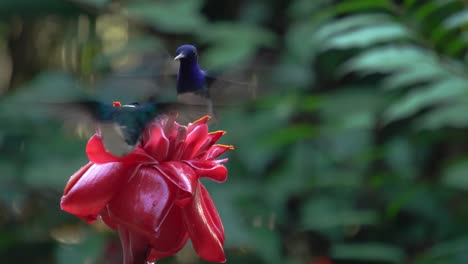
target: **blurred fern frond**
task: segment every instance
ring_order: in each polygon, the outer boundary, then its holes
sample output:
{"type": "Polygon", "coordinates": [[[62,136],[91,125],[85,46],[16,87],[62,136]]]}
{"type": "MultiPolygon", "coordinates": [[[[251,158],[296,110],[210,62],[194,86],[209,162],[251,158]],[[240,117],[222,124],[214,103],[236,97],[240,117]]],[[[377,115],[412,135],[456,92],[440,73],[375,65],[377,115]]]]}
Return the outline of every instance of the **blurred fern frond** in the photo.
{"type": "Polygon", "coordinates": [[[314,35],[316,43],[320,43],[320,51],[350,51],[346,61],[342,62],[337,72],[343,75],[356,74],[362,77],[375,74],[381,76],[376,84],[381,90],[382,96],[394,98],[393,102],[383,113],[383,122],[388,123],[407,118],[416,118],[416,127],[422,129],[434,129],[442,127],[468,127],[468,117],[464,114],[468,109],[468,69],[467,65],[468,35],[466,31],[468,23],[468,5],[463,1],[452,0],[446,1],[435,0],[427,1],[408,0],[401,2],[385,0],[383,1],[344,1],[327,9],[319,11],[325,19],[318,26],[314,35]]]}

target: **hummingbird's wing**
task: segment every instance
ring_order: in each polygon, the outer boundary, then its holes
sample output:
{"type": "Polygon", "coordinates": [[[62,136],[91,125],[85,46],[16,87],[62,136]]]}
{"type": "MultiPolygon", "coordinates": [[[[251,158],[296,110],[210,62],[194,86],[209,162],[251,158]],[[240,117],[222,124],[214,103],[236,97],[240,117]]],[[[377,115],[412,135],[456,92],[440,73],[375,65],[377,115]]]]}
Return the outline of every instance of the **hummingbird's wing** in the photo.
{"type": "MultiPolygon", "coordinates": [[[[148,52],[134,55],[137,59],[123,67],[115,70],[96,83],[97,98],[100,100],[107,98],[124,102],[142,102],[151,101],[152,98],[172,100],[177,97],[177,101],[186,104],[193,104],[214,105],[218,108],[222,106],[231,105],[239,105],[245,102],[253,100],[257,96],[258,90],[257,74],[252,74],[253,70],[249,70],[239,67],[243,70],[232,70],[223,72],[212,70],[206,73],[206,87],[209,100],[203,93],[193,93],[193,97],[189,93],[177,94],[176,88],[177,84],[177,74],[179,66],[179,62],[175,61],[166,53],[155,53],[148,52]]],[[[212,114],[214,111],[207,111],[212,114]]]]}
{"type": "Polygon", "coordinates": [[[212,116],[213,114],[208,106],[203,104],[189,104],[177,102],[171,102],[167,103],[157,103],[159,110],[160,108],[160,113],[164,114],[168,116],[177,116],[177,121],[179,124],[186,125],[189,123],[199,119],[207,115],[212,116]]]}
{"type": "Polygon", "coordinates": [[[82,136],[89,136],[95,133],[99,124],[112,123],[112,116],[115,108],[110,104],[102,103],[96,100],[90,99],[85,100],[81,100],[62,102],[42,102],[38,103],[41,110],[45,117],[50,117],[63,122],[66,129],[71,130],[82,136]]]}
{"type": "Polygon", "coordinates": [[[95,87],[96,93],[96,97],[100,100],[112,99],[118,101],[131,103],[132,102],[145,102],[150,101],[150,98],[167,98],[175,98],[176,94],[177,65],[168,55],[155,53],[133,54],[135,59],[121,67],[113,70],[96,81],[95,87]]]}
{"type": "Polygon", "coordinates": [[[206,107],[199,105],[188,105],[179,103],[167,102],[158,102],[154,103],[132,104],[113,108],[112,121],[108,123],[107,119],[98,120],[98,126],[100,130],[104,145],[107,151],[116,156],[124,156],[130,153],[140,142],[146,127],[151,123],[164,116],[170,116],[177,117],[179,123],[185,125],[206,115],[206,107]]]}
{"type": "Polygon", "coordinates": [[[246,83],[226,80],[209,76],[205,76],[206,85],[204,89],[191,92],[178,93],[177,98],[177,102],[187,105],[197,106],[198,114],[187,115],[191,111],[184,111],[185,116],[190,117],[200,115],[200,110],[204,112],[205,115],[209,115],[217,118],[222,110],[240,106],[244,103],[251,101],[256,97],[256,82],[246,83]]]}
{"type": "Polygon", "coordinates": [[[80,135],[85,136],[90,136],[97,132],[100,134],[105,149],[114,156],[124,156],[131,152],[139,143],[140,135],[144,128],[144,124],[139,120],[137,111],[129,106],[114,105],[109,103],[103,103],[92,99],[77,101],[42,103],[42,108],[46,109],[45,114],[49,117],[63,121],[65,127],[73,130],[80,135]]]}
{"type": "Polygon", "coordinates": [[[90,96],[79,82],[71,74],[57,72],[45,73],[35,78],[29,83],[2,97],[0,103],[3,109],[10,117],[14,117],[28,122],[41,123],[45,121],[54,120],[60,121],[65,124],[65,127],[75,131],[86,132],[81,134],[90,134],[95,130],[94,119],[92,108],[97,106],[97,102],[90,100],[90,96]],[[54,85],[50,85],[51,80],[54,81],[54,85]]]}
{"type": "Polygon", "coordinates": [[[257,88],[258,86],[255,75],[252,76],[252,80],[249,82],[243,82],[223,79],[210,76],[206,75],[206,79],[209,96],[215,106],[232,105],[236,105],[250,101],[255,99],[257,95],[257,88]]]}

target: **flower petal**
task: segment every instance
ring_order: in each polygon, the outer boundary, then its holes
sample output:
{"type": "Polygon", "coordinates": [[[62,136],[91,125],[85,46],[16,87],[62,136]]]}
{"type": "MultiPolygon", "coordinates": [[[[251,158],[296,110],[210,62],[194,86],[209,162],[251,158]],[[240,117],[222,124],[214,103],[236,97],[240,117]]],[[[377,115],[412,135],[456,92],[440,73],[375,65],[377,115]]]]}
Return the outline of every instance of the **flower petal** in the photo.
{"type": "Polygon", "coordinates": [[[184,151],[181,157],[182,160],[189,159],[191,158],[199,151],[200,147],[207,143],[208,130],[208,126],[204,124],[201,124],[193,129],[187,136],[184,151]]]}
{"type": "Polygon", "coordinates": [[[125,156],[121,157],[117,157],[106,151],[101,138],[99,135],[95,134],[90,139],[87,144],[86,148],[86,152],[90,161],[97,164],[102,164],[112,162],[138,163],[147,162],[151,162],[155,160],[150,156],[140,147],[135,148],[131,153],[125,156]]]}
{"type": "Polygon", "coordinates": [[[177,116],[169,115],[164,124],[163,122],[164,132],[171,142],[172,142],[177,135],[178,130],[181,125],[174,121],[177,119],[177,116]]]}
{"type": "Polygon", "coordinates": [[[152,249],[148,256],[147,261],[154,262],[162,258],[176,254],[186,243],[189,237],[184,225],[184,220],[181,209],[180,207],[174,206],[161,227],[161,231],[158,237],[153,238],[150,243],[152,247],[152,249]]]}
{"type": "Polygon", "coordinates": [[[172,183],[162,176],[160,172],[152,167],[141,167],[138,171],[119,193],[108,203],[109,214],[113,221],[119,225],[124,224],[131,231],[137,231],[148,236],[157,236],[160,231],[160,228],[164,220],[173,206],[175,197],[178,190],[172,183]]]}
{"type": "Polygon", "coordinates": [[[179,205],[186,204],[193,194],[197,183],[198,183],[198,179],[197,175],[193,169],[185,163],[174,161],[164,162],[154,166],[162,175],[172,182],[172,183],[181,190],[177,194],[176,200],[179,205]]]}
{"type": "Polygon", "coordinates": [[[116,224],[114,223],[109,214],[107,207],[106,207],[100,212],[99,216],[100,215],[103,221],[106,225],[112,229],[117,230],[118,228],[116,224]]]}
{"type": "Polygon", "coordinates": [[[195,128],[200,125],[206,124],[204,125],[206,125],[208,121],[213,117],[207,115],[197,120],[192,123],[191,122],[188,126],[189,133],[195,128]]]}
{"type": "Polygon", "coordinates": [[[229,150],[233,150],[235,148],[231,145],[221,145],[217,144],[219,145],[214,145],[204,154],[202,159],[211,160],[212,160],[220,156],[229,150]]]}
{"type": "Polygon", "coordinates": [[[211,198],[202,184],[199,184],[195,195],[190,203],[186,206],[182,207],[186,228],[190,236],[193,246],[200,257],[208,261],[215,262],[225,262],[226,260],[223,249],[224,239],[224,231],[218,213],[211,200],[211,198]]]}
{"type": "Polygon", "coordinates": [[[227,170],[225,166],[216,161],[212,160],[192,160],[188,161],[182,161],[187,164],[194,170],[198,177],[206,177],[210,179],[218,182],[222,182],[226,181],[227,177],[227,170]]]}
{"type": "Polygon", "coordinates": [[[86,172],[93,164],[94,163],[88,162],[87,164],[82,167],[76,172],[71,176],[64,189],[64,194],[67,194],[69,191],[76,183],[86,172]]]}
{"type": "Polygon", "coordinates": [[[147,142],[146,141],[143,149],[158,161],[166,160],[169,152],[169,147],[170,145],[169,140],[164,133],[162,125],[155,124],[150,127],[150,136],[147,142]]]}
{"type": "MultiPolygon", "coordinates": [[[[66,191],[62,197],[61,202],[61,209],[84,219],[88,222],[92,222],[96,219],[98,214],[111,199],[115,193],[125,186],[126,181],[132,176],[136,169],[135,165],[114,162],[116,163],[94,164],[72,185],[66,191]]],[[[75,181],[75,177],[72,177],[71,181],[75,181]]],[[[81,173],[82,169],[77,172],[81,173]]]]}
{"type": "Polygon", "coordinates": [[[123,251],[124,259],[124,264],[140,264],[145,263],[146,258],[149,247],[148,238],[139,234],[128,229],[123,225],[119,225],[118,230],[121,241],[123,251]]]}
{"type": "Polygon", "coordinates": [[[216,207],[209,193],[204,185],[200,184],[200,191],[201,189],[202,198],[207,208],[213,222],[214,223],[219,236],[223,244],[224,244],[225,238],[224,228],[220,217],[216,207]]]}
{"type": "Polygon", "coordinates": [[[177,133],[175,137],[171,142],[171,143],[168,160],[180,160],[181,157],[185,148],[185,142],[187,134],[187,127],[182,126],[178,126],[177,133]]]}

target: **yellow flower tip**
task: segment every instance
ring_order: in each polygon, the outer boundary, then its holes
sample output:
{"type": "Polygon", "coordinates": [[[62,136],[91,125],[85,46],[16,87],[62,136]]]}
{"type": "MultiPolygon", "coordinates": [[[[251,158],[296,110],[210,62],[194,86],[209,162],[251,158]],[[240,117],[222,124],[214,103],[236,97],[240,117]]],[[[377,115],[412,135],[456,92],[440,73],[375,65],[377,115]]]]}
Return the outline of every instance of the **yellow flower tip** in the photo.
{"type": "Polygon", "coordinates": [[[112,107],[121,107],[122,105],[120,101],[113,101],[112,105],[114,106],[112,107]]]}
{"type": "Polygon", "coordinates": [[[194,124],[206,124],[212,117],[208,115],[206,115],[198,119],[191,123],[194,124]]]}
{"type": "Polygon", "coordinates": [[[232,145],[228,145],[220,144],[216,144],[213,146],[217,146],[226,148],[230,150],[234,150],[236,148],[232,145]]]}
{"type": "Polygon", "coordinates": [[[211,119],[212,117],[208,115],[206,115],[204,116],[196,121],[196,122],[198,121],[202,122],[200,121],[207,121],[211,119]]]}
{"type": "Polygon", "coordinates": [[[208,133],[209,135],[216,134],[221,134],[221,136],[225,135],[227,132],[223,130],[216,130],[218,131],[213,131],[208,133]]]}

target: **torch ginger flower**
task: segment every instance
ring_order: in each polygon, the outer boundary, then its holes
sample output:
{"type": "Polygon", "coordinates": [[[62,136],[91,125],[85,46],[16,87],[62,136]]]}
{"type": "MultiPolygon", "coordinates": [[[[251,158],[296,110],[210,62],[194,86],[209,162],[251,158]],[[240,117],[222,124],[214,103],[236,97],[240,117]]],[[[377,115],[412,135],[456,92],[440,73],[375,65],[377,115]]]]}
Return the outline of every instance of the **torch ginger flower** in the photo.
{"type": "Polygon", "coordinates": [[[65,188],[61,203],[61,209],[91,223],[100,216],[109,227],[118,231],[123,249],[125,264],[142,264],[146,261],[151,262],[177,253],[190,238],[194,248],[200,257],[208,261],[225,263],[224,246],[224,229],[216,208],[207,190],[198,179],[204,177],[220,182],[227,180],[227,169],[222,163],[228,159],[215,159],[233,147],[215,144],[224,133],[223,131],[208,133],[207,116],[185,126],[180,125],[169,118],[162,118],[147,127],[139,145],[132,153],[123,157],[115,157],[105,150],[100,135],[96,134],[90,138],[86,150],[90,162],[78,170],[69,180],[65,188]]]}

